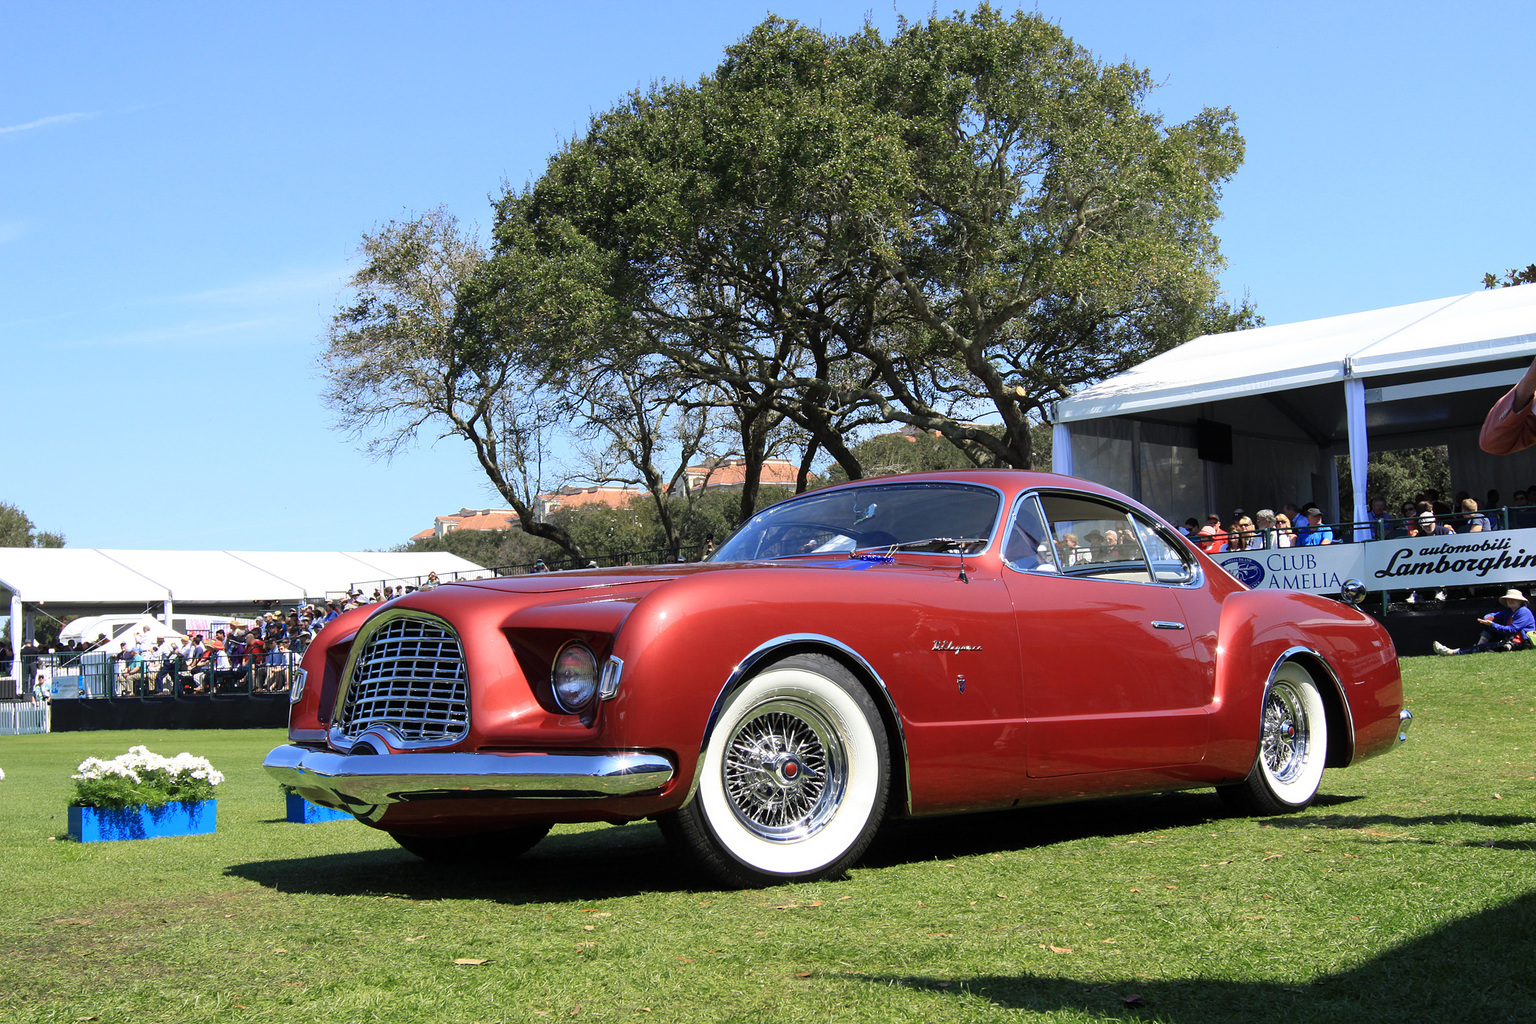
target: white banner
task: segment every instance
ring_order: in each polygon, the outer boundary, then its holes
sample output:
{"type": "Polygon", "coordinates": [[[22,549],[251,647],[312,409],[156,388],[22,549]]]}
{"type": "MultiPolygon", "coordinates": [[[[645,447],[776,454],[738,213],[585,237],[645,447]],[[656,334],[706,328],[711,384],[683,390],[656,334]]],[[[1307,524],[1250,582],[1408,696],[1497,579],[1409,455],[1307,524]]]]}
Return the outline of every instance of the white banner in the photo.
{"type": "Polygon", "coordinates": [[[1367,566],[1370,576],[1361,578],[1371,590],[1406,590],[1427,586],[1517,583],[1536,579],[1536,528],[1508,531],[1373,542],[1364,546],[1368,548],[1367,566]]]}
{"type": "Polygon", "coordinates": [[[1231,576],[1252,589],[1275,588],[1336,595],[1347,579],[1366,580],[1366,550],[1371,544],[1335,544],[1275,549],[1216,553],[1212,555],[1231,576]]]}
{"type": "Polygon", "coordinates": [[[1226,571],[1251,588],[1278,588],[1336,595],[1345,579],[1359,579],[1371,592],[1409,590],[1485,584],[1514,584],[1536,580],[1536,528],[1507,531],[1264,550],[1217,553],[1213,555],[1226,571]]]}

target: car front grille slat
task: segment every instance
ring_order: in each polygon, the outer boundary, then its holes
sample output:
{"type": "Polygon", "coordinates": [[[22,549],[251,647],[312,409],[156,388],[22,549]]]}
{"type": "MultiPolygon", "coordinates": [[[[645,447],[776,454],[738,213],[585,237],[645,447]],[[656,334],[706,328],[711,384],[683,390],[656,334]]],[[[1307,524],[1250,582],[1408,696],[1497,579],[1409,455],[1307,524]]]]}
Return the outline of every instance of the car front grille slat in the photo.
{"type": "Polygon", "coordinates": [[[371,728],[386,726],[407,742],[453,742],[467,734],[469,719],[467,678],[459,639],[433,620],[397,616],[370,632],[361,640],[365,645],[354,665],[336,726],[345,737],[355,739],[371,728]]]}

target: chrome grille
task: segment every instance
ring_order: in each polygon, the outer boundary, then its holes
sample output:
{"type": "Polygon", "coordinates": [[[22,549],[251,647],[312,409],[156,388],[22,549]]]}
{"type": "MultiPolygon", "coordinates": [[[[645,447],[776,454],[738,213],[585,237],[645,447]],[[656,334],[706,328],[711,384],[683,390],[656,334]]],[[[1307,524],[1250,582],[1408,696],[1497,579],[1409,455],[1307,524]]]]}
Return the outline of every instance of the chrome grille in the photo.
{"type": "Polygon", "coordinates": [[[467,734],[469,719],[467,679],[459,639],[434,620],[411,617],[391,617],[360,639],[365,645],[355,661],[335,727],[346,737],[354,739],[374,727],[387,726],[408,742],[452,742],[467,734]]]}

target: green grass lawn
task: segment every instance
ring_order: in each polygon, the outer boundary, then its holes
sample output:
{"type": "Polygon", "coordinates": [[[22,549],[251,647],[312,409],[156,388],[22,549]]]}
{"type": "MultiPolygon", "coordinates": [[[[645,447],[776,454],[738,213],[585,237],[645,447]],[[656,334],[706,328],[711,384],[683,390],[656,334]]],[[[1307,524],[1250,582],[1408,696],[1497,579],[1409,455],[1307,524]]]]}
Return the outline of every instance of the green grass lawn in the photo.
{"type": "Polygon", "coordinates": [[[725,892],[679,865],[653,825],[560,827],[523,860],[477,871],[431,868],[358,823],[285,824],[281,794],[258,766],[280,731],[76,733],[0,739],[0,1021],[752,1021],[1175,1021],[1179,1022],[1530,1021],[1536,1018],[1536,736],[1536,653],[1405,661],[1405,686],[1418,721],[1406,747],[1354,768],[1327,773],[1317,805],[1300,815],[1256,820],[1230,817],[1210,791],[908,823],[890,829],[847,880],[725,892]],[[206,756],[229,777],[220,794],[216,835],[80,845],[63,839],[73,767],[87,755],[112,756],[139,742],[167,755],[186,750],[206,756]]]}

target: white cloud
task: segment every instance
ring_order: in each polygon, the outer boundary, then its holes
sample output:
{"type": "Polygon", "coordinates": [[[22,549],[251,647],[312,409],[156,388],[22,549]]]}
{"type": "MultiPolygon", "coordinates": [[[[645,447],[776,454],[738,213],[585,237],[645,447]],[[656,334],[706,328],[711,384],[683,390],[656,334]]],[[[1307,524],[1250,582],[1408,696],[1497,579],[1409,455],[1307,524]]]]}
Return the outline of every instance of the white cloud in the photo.
{"type": "Polygon", "coordinates": [[[62,349],[123,348],[159,348],[169,346],[195,348],[207,343],[227,344],[219,340],[232,333],[260,330],[270,336],[284,330],[291,331],[294,325],[291,321],[280,316],[225,322],[195,321],[58,342],[56,347],[62,349]]]}
{"type": "Polygon", "coordinates": [[[180,295],[164,300],[173,303],[202,303],[222,305],[260,305],[335,294],[342,290],[351,273],[345,267],[309,270],[291,270],[256,278],[229,286],[180,295]]]}
{"type": "Polygon", "coordinates": [[[53,125],[62,124],[98,116],[98,112],[72,112],[64,114],[47,116],[27,123],[9,126],[0,126],[0,136],[17,133],[53,125]]]}

